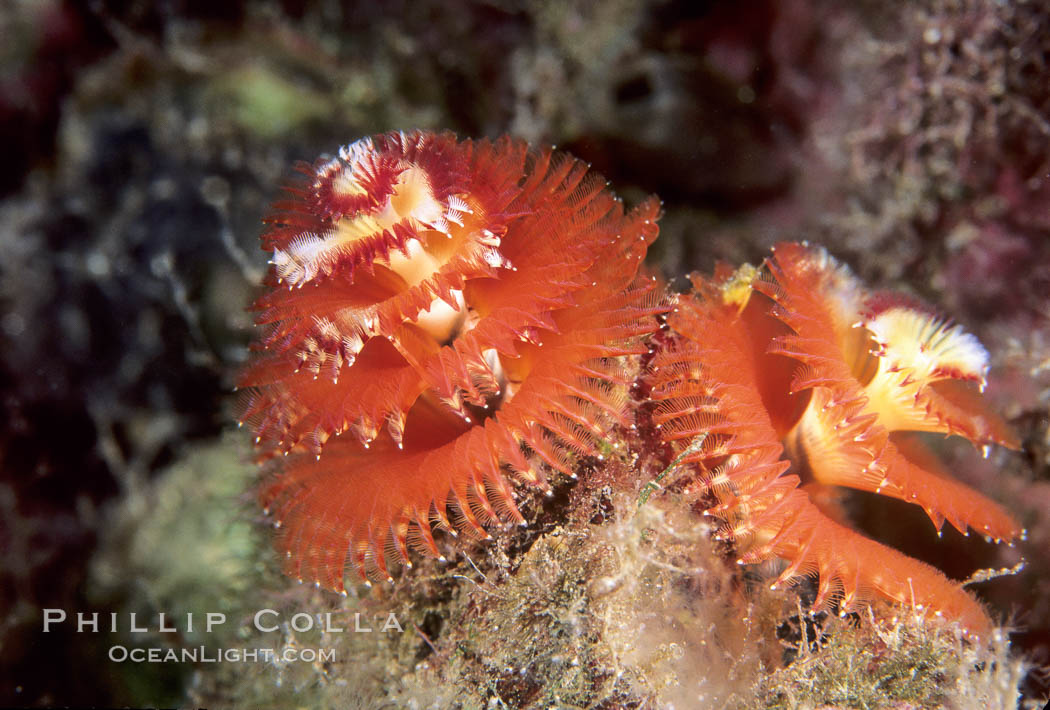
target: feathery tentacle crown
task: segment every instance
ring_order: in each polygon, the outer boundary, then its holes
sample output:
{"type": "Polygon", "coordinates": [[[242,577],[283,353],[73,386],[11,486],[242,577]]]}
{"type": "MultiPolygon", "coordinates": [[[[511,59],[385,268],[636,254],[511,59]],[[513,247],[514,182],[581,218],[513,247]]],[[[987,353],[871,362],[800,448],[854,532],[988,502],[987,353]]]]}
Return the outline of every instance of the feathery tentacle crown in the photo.
{"type": "Polygon", "coordinates": [[[991,623],[976,600],[936,569],[871,540],[845,526],[800,484],[798,472],[805,469],[817,485],[845,486],[895,497],[922,506],[939,531],[945,520],[964,533],[971,528],[997,541],[1018,539],[1024,532],[1000,506],[951,478],[908,432],[919,431],[960,435],[983,447],[994,443],[1014,448],[1019,444],[1005,423],[981,401],[988,356],[973,336],[901,298],[866,291],[850,272],[822,250],[798,244],[779,244],[763,272],[746,267],[731,275],[724,268],[711,280],[694,277],[694,295],[681,298],[668,321],[677,336],[652,361],[653,398],[659,402],[654,418],[663,436],[698,473],[696,493],[712,503],[705,513],[720,520],[719,536],[736,543],[742,565],[779,557],[789,563],[773,586],[807,575],[819,576],[817,608],[836,602],[843,613],[873,595],[927,608],[981,634],[991,623]]]}
{"type": "Polygon", "coordinates": [[[254,305],[265,331],[257,346],[264,353],[244,372],[240,385],[249,388],[241,420],[254,428],[259,454],[270,470],[261,498],[279,530],[278,541],[291,576],[341,591],[347,562],[364,577],[388,579],[390,561],[410,564],[410,548],[440,557],[432,528],[486,538],[485,524],[522,520],[512,479],[547,490],[550,472],[572,475],[577,455],[599,455],[598,441],[614,424],[626,422],[627,357],[645,352],[644,337],[657,328],[658,296],[655,281],[636,275],[643,256],[657,233],[658,201],[650,199],[628,214],[600,176],[567,155],[533,150],[516,140],[458,142],[454,136],[415,132],[364,138],[312,166],[301,166],[308,182],[288,188],[292,198],[277,204],[262,245],[273,254],[267,292],[254,305]]]}

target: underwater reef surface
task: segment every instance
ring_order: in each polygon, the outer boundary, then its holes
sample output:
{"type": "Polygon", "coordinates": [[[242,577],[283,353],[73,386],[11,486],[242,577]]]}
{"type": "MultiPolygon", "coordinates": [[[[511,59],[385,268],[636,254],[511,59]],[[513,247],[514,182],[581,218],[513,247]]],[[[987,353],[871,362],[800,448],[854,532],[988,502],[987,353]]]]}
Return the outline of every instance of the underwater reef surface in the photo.
{"type": "Polygon", "coordinates": [[[5,424],[0,430],[0,704],[194,704],[212,707],[694,707],[1007,707],[1045,702],[1050,643],[1050,187],[1050,13],[1041,2],[939,1],[852,4],[801,0],[740,5],[649,2],[261,3],[87,3],[39,0],[0,7],[0,138],[6,159],[0,187],[0,404],[5,424]],[[859,493],[841,502],[863,533],[962,580],[976,569],[1025,569],[968,586],[1013,632],[987,649],[966,643],[916,614],[880,605],[847,619],[803,614],[817,589],[769,591],[779,568],[738,568],[698,514],[645,487],[667,461],[624,430],[621,452],[525,504],[529,525],[475,545],[457,545],[447,564],[422,559],[392,585],[352,586],[345,598],[286,579],[256,499],[250,435],[235,432],[234,379],[255,333],[249,311],[270,256],[257,247],[261,224],[293,166],[371,133],[414,128],[455,131],[461,137],[515,136],[538,146],[553,144],[594,165],[631,207],[652,193],[664,200],[659,232],[645,263],[681,291],[690,270],[710,274],[720,262],[758,264],[780,240],[820,243],[869,285],[918,297],[975,334],[991,355],[987,398],[1019,434],[1019,451],[996,448],[978,462],[966,442],[934,442],[953,475],[1001,504],[1027,529],[1027,540],[1010,549],[947,531],[940,540],[921,509],[859,493]],[[120,645],[168,649],[252,647],[334,649],[334,659],[164,663],[115,662],[108,653],[120,645]],[[42,634],[43,609],[120,614],[119,630],[80,633],[68,622],[42,634]],[[291,623],[299,612],[333,615],[341,632],[291,623]],[[209,633],[184,621],[222,612],[229,622],[209,633]],[[133,611],[152,628],[140,635],[125,622],[133,611]],[[176,632],[157,629],[160,611],[175,619],[176,632]],[[392,612],[403,630],[380,631],[392,612]]]}

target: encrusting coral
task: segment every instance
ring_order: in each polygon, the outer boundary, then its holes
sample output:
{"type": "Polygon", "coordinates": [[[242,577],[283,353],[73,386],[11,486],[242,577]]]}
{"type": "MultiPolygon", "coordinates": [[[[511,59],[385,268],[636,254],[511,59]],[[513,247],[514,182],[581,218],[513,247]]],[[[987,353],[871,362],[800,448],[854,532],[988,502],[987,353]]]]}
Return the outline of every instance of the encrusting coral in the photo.
{"type": "Polygon", "coordinates": [[[454,136],[416,132],[367,137],[341,150],[339,156],[303,169],[310,182],[289,188],[293,199],[280,204],[262,243],[273,255],[268,292],[254,306],[267,330],[259,345],[266,353],[244,373],[240,386],[251,387],[242,417],[255,430],[261,458],[288,457],[273,464],[261,497],[280,530],[278,541],[293,576],[341,591],[347,559],[363,577],[389,578],[389,558],[411,565],[409,547],[440,557],[431,527],[487,538],[484,524],[521,521],[511,477],[549,492],[545,470],[572,475],[575,455],[601,455],[597,442],[614,423],[627,423],[625,356],[647,352],[641,338],[658,327],[657,283],[636,273],[649,243],[656,237],[657,200],[648,200],[627,215],[602,178],[576,159],[547,150],[535,151],[516,140],[458,142],[454,136]]]}
{"type": "Polygon", "coordinates": [[[773,586],[805,576],[819,576],[816,609],[836,601],[842,613],[875,596],[930,609],[980,633],[990,630],[991,622],[976,601],[932,567],[864,537],[848,527],[824,486],[846,486],[898,498],[922,506],[939,531],[945,519],[965,534],[970,527],[997,541],[1021,538],[1023,530],[999,505],[949,477],[919,442],[902,432],[922,431],[961,435],[980,445],[1019,445],[1006,424],[979,399],[987,368],[987,354],[973,336],[897,296],[867,292],[848,271],[820,248],[784,243],[776,248],[763,273],[748,266],[731,275],[726,268],[711,281],[695,277],[695,295],[681,297],[668,322],[677,334],[652,362],[652,397],[661,403],[653,416],[662,436],[697,473],[693,485],[708,514],[723,521],[718,534],[736,544],[741,565],[778,557],[789,562],[773,586]],[[803,473],[812,481],[800,487],[803,473]]]}
{"type": "Polygon", "coordinates": [[[677,297],[668,334],[649,340],[666,309],[655,280],[637,271],[655,234],[659,204],[650,198],[628,214],[597,173],[567,155],[529,148],[518,140],[460,142],[452,135],[414,132],[363,139],[303,170],[309,181],[289,188],[293,198],[278,205],[262,244],[273,253],[268,292],[256,302],[263,354],[241,377],[246,395],[242,420],[251,425],[266,472],[261,497],[276,526],[288,574],[342,592],[347,563],[364,578],[389,579],[391,562],[411,565],[410,547],[440,558],[432,528],[486,538],[486,524],[523,521],[514,482],[549,492],[548,474],[575,476],[582,457],[604,458],[606,434],[633,423],[629,391],[643,356],[657,349],[640,390],[657,402],[651,446],[670,445],[680,485],[706,514],[722,521],[716,536],[731,541],[743,565],[780,557],[789,563],[773,586],[801,577],[818,576],[817,608],[836,603],[843,613],[876,596],[931,609],[981,634],[992,626],[978,602],[932,567],[864,537],[848,526],[826,487],[848,486],[920,504],[933,521],[1010,542],[1024,533],[1001,507],[951,478],[908,432],[959,434],[980,445],[1018,446],[1008,426],[981,401],[988,356],[975,338],[900,297],[870,292],[820,248],[781,244],[762,270],[722,268],[712,280],[694,277],[694,294],[677,297]]]}

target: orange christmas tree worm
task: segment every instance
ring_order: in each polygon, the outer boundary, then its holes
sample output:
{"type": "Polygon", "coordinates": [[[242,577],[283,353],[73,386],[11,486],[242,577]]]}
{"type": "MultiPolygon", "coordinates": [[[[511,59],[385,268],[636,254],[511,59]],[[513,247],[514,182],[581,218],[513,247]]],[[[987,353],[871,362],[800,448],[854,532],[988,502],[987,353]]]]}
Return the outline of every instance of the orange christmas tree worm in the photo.
{"type": "MultiPolygon", "coordinates": [[[[629,357],[643,354],[663,308],[655,281],[638,275],[639,264],[657,232],[658,203],[650,199],[628,214],[598,175],[567,155],[530,149],[518,140],[459,142],[454,136],[414,132],[365,138],[312,166],[271,218],[262,243],[272,255],[267,291],[257,302],[261,354],[241,377],[246,394],[242,420],[252,426],[267,474],[261,495],[292,576],[342,591],[346,565],[365,577],[389,578],[392,561],[411,565],[410,548],[440,557],[433,528],[486,538],[485,525],[522,520],[514,482],[549,491],[549,473],[572,475],[579,456],[601,457],[599,442],[615,426],[628,424],[629,357]]],[[[976,601],[936,570],[864,537],[847,527],[820,487],[845,485],[920,504],[940,531],[943,522],[1008,541],[1024,533],[1002,508],[951,478],[908,432],[959,434],[980,445],[1018,445],[1010,430],[981,400],[988,356],[975,338],[898,296],[871,293],[822,250],[785,243],[760,272],[749,268],[694,281],[695,295],[681,297],[669,321],[673,333],[652,361],[651,389],[661,435],[696,473],[695,488],[747,564],[779,556],[788,563],[776,584],[812,574],[819,578],[817,607],[836,601],[843,611],[874,595],[931,608],[981,632],[991,624],[976,601]]]]}
{"type": "Polygon", "coordinates": [[[1024,532],[999,505],[949,477],[906,431],[922,431],[961,435],[980,445],[1018,446],[1008,427],[981,401],[988,356],[973,336],[899,297],[869,293],[824,251],[797,244],[781,244],[767,263],[767,275],[745,268],[733,276],[723,270],[714,280],[694,279],[695,294],[681,297],[668,322],[677,335],[652,361],[652,397],[660,403],[654,417],[664,437],[697,472],[699,493],[714,496],[705,513],[721,521],[719,535],[736,543],[742,565],[779,557],[789,563],[773,586],[814,574],[819,580],[816,608],[837,600],[841,612],[853,609],[859,601],[877,596],[932,609],[979,633],[990,629],[990,621],[975,599],[932,567],[859,535],[818,506],[820,485],[847,486],[896,497],[922,506],[939,531],[945,519],[964,533],[970,527],[995,540],[1014,540],[1024,532]],[[800,488],[801,471],[806,471],[814,483],[800,488]]]}
{"type": "Polygon", "coordinates": [[[260,458],[270,460],[261,499],[279,529],[278,542],[292,576],[341,591],[347,562],[362,575],[388,579],[391,560],[410,564],[410,547],[439,557],[432,527],[486,537],[485,524],[521,520],[512,479],[548,490],[547,473],[572,474],[576,456],[599,455],[598,440],[627,417],[625,357],[646,352],[643,338],[657,327],[658,296],[655,282],[636,273],[647,248],[657,234],[658,203],[651,199],[627,214],[602,178],[571,157],[509,139],[458,142],[453,135],[415,132],[364,138],[312,166],[301,166],[308,181],[288,188],[292,198],[277,205],[262,245],[273,254],[267,292],[254,305],[265,331],[257,347],[264,353],[244,372],[239,385],[248,388],[242,419],[255,430],[260,458]]]}

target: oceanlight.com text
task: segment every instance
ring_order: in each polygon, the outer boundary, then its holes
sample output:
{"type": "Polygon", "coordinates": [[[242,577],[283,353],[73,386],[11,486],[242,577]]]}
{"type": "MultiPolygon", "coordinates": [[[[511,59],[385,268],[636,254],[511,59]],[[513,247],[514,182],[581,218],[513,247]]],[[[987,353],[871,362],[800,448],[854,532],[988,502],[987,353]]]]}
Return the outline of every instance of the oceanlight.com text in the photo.
{"type": "Polygon", "coordinates": [[[152,663],[211,663],[226,662],[233,663],[242,662],[251,663],[255,662],[272,663],[280,661],[285,663],[302,662],[335,662],[335,649],[296,648],[290,647],[278,650],[271,648],[209,648],[204,646],[177,649],[152,647],[146,648],[115,645],[110,648],[108,654],[109,660],[113,662],[152,663]]]}

